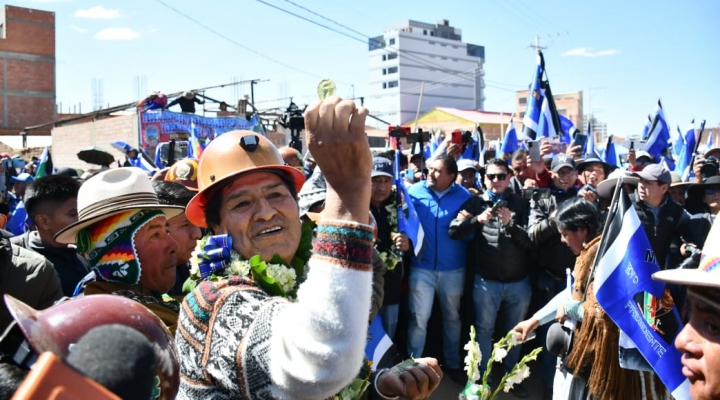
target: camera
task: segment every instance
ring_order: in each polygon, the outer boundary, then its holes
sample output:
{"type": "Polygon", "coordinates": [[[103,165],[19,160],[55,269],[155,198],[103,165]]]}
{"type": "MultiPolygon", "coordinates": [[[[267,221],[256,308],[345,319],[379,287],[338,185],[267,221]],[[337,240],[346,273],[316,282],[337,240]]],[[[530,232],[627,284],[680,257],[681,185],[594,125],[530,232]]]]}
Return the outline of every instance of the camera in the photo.
{"type": "Polygon", "coordinates": [[[525,199],[535,201],[543,199],[549,199],[551,196],[551,189],[547,188],[530,188],[521,190],[525,199]]]}
{"type": "Polygon", "coordinates": [[[719,172],[720,163],[716,157],[711,156],[706,159],[701,161],[702,165],[700,171],[704,180],[710,177],[717,176],[719,172]]]}
{"type": "Polygon", "coordinates": [[[679,265],[676,269],[693,269],[697,268],[700,259],[702,254],[702,250],[691,244],[687,244],[686,247],[685,252],[687,256],[679,265]]]}

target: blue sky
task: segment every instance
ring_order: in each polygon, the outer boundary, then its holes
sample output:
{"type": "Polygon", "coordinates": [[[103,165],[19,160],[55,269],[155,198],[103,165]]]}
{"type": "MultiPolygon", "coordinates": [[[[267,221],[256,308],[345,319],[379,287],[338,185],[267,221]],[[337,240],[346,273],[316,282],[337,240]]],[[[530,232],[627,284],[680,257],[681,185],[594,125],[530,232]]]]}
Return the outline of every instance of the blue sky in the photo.
{"type": "MultiPolygon", "coordinates": [[[[388,26],[410,19],[432,23],[444,18],[462,31],[463,41],[485,46],[486,110],[514,112],[514,91],[528,88],[536,59],[530,46],[537,34],[544,49],[547,70],[554,93],[584,90],[586,113],[590,93],[593,112],[599,120],[607,122],[609,133],[617,135],[640,134],[645,119],[661,97],[668,123],[686,128],[691,119],[706,119],[709,127],[720,124],[720,113],[715,96],[720,90],[717,74],[720,69],[720,2],[714,0],[680,1],[604,1],[600,2],[505,0],[462,1],[292,0],[313,11],[368,36],[380,35],[388,26]]],[[[316,87],[321,78],[333,78],[342,97],[367,95],[367,43],[353,40],[274,9],[256,0],[161,0],[207,27],[203,28],[155,0],[104,1],[72,0],[18,0],[12,4],[56,12],[57,100],[67,112],[68,106],[82,103],[83,112],[93,109],[92,79],[103,79],[103,103],[113,105],[135,101],[135,77],[146,77],[146,91],[159,90],[167,93],[249,79],[269,80],[255,85],[255,97],[259,109],[287,105],[289,100],[267,101],[292,96],[301,105],[317,98],[316,87]],[[247,48],[274,60],[261,57],[247,48]]],[[[237,89],[226,88],[207,92],[208,96],[231,102],[251,89],[247,85],[237,89]]],[[[276,6],[340,29],[284,0],[262,0],[276,6]]]]}

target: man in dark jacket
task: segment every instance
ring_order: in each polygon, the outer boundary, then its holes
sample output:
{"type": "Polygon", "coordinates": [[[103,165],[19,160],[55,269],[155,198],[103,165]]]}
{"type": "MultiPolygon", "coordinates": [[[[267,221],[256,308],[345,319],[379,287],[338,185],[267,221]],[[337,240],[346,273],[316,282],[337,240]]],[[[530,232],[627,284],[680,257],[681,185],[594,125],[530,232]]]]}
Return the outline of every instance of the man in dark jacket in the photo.
{"type": "MultiPolygon", "coordinates": [[[[574,186],[577,179],[577,173],[575,163],[571,156],[564,154],[558,154],[551,163],[551,197],[530,202],[531,207],[528,225],[528,233],[537,250],[538,274],[536,285],[538,304],[545,304],[566,287],[566,269],[573,270],[575,262],[575,256],[568,246],[562,242],[559,232],[552,218],[562,203],[577,196],[577,191],[574,186]]],[[[541,356],[542,370],[542,380],[546,390],[552,390],[556,358],[543,351],[541,356]]],[[[547,328],[541,328],[539,334],[544,348],[547,328]]]]}
{"type": "Polygon", "coordinates": [[[204,101],[197,98],[195,92],[191,91],[185,91],[182,95],[169,103],[166,107],[168,109],[173,106],[179,104],[183,113],[195,113],[195,103],[200,104],[204,104],[204,101]]]}
{"type": "MultiPolygon", "coordinates": [[[[38,310],[47,308],[51,306],[62,297],[62,293],[58,276],[51,263],[42,256],[36,253],[11,244],[9,239],[12,233],[0,229],[0,298],[6,294],[13,296],[33,308],[38,310]]],[[[4,300],[0,305],[0,331],[4,332],[13,319],[6,307],[4,300]]],[[[14,351],[15,341],[3,341],[0,345],[0,353],[14,351]]]]}
{"type": "MultiPolygon", "coordinates": [[[[513,326],[524,319],[530,302],[531,292],[527,254],[534,247],[525,229],[528,221],[528,202],[509,189],[511,177],[506,161],[495,158],[486,163],[485,183],[486,191],[478,197],[472,197],[464,203],[457,217],[450,225],[449,234],[452,239],[462,238],[477,231],[470,248],[468,266],[474,269],[473,299],[475,312],[475,325],[481,353],[488,355],[492,353],[492,339],[497,313],[502,305],[505,311],[505,331],[509,331],[513,326]]],[[[518,345],[512,349],[503,361],[504,372],[510,372],[518,360],[520,348],[518,345]]],[[[527,392],[522,385],[515,385],[512,392],[519,397],[527,397],[527,392]]]]}
{"type": "Polygon", "coordinates": [[[397,328],[402,281],[404,270],[400,253],[409,250],[409,242],[406,234],[397,232],[397,208],[394,204],[392,187],[393,183],[393,165],[390,160],[382,157],[373,157],[373,169],[371,173],[371,201],[370,210],[377,223],[377,232],[376,249],[384,259],[387,271],[384,275],[384,294],[382,306],[379,311],[383,322],[383,327],[389,337],[393,340],[397,328]]]}
{"type": "Polygon", "coordinates": [[[640,178],[637,190],[638,200],[635,204],[635,208],[657,259],[658,265],[663,269],[677,267],[677,260],[669,260],[668,256],[673,240],[679,241],[690,219],[690,215],[678,204],[671,199],[668,192],[672,179],[670,172],[661,164],[650,164],[640,171],[633,174],[640,178]]]}
{"type": "Polygon", "coordinates": [[[72,177],[60,175],[52,175],[38,179],[28,186],[24,198],[26,210],[36,229],[11,239],[13,244],[38,253],[46,258],[53,264],[61,282],[63,295],[71,297],[76,286],[89,271],[86,260],[77,254],[75,246],[57,242],[53,236],[64,227],[76,222],[78,218],[77,199],[80,183],[72,177]]]}

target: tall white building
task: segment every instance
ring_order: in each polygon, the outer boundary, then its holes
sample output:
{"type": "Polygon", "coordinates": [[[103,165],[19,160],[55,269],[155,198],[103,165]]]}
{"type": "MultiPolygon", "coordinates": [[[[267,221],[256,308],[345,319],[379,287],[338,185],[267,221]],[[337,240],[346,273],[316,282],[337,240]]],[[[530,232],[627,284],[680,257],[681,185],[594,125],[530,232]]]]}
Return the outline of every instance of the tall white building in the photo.
{"type": "Polygon", "coordinates": [[[416,116],[421,95],[420,114],[435,107],[448,107],[464,109],[484,110],[484,75],[483,66],[485,58],[484,47],[462,42],[461,30],[450,26],[448,20],[441,20],[436,25],[410,20],[408,22],[387,29],[382,36],[369,39],[369,90],[365,104],[375,116],[395,125],[413,120],[416,116]]]}

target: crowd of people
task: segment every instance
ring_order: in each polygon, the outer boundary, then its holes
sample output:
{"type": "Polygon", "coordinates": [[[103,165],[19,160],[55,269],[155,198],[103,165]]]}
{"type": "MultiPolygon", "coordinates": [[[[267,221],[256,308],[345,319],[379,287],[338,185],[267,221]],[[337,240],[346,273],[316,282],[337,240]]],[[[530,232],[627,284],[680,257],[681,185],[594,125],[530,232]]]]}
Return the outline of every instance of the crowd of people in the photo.
{"type": "MultiPolygon", "coordinates": [[[[334,97],[311,104],[304,115],[309,150],[305,155],[289,147],[277,149],[267,138],[249,131],[226,132],[211,142],[198,159],[183,159],[151,176],[132,165],[104,170],[84,180],[66,169],[35,179],[30,171],[8,174],[4,215],[9,216],[0,240],[0,290],[7,300],[0,308],[0,397],[10,398],[21,383],[43,385],[28,372],[40,353],[50,351],[64,358],[88,330],[113,322],[132,327],[146,335],[156,353],[154,399],[264,398],[325,399],[348,390],[356,379],[367,383],[370,399],[428,399],[445,376],[463,386],[469,380],[463,364],[462,343],[469,326],[475,326],[482,356],[491,355],[494,340],[513,330],[524,341],[534,330],[545,348],[549,321],[572,318],[581,322],[575,333],[576,346],[559,364],[557,354],[544,351],[539,362],[545,399],[671,398],[655,374],[619,366],[618,329],[594,298],[592,270],[606,214],[618,181],[630,196],[659,265],[665,275],[675,305],[688,312],[688,324],[677,340],[694,399],[719,398],[717,317],[720,313],[720,282],[699,258],[720,207],[720,176],[711,176],[703,161],[720,155],[720,148],[710,149],[696,160],[694,181],[688,184],[645,152],[630,150],[627,168],[614,169],[594,153],[584,155],[578,146],[556,155],[550,143],[541,143],[541,161],[534,161],[523,148],[512,154],[486,154],[486,162],[461,158],[464,149],[448,137],[427,161],[419,154],[371,153],[364,131],[367,109],[334,97]],[[370,368],[364,357],[368,327],[377,315],[405,361],[393,368],[370,368]],[[399,225],[408,207],[411,202],[423,231],[422,243],[414,243],[399,225]],[[129,298],[151,312],[120,315],[87,311],[125,307],[129,298]],[[564,296],[568,270],[575,276],[571,296],[564,296]],[[60,325],[70,315],[83,323],[60,325]],[[407,198],[402,199],[397,183],[407,187],[407,198]],[[49,331],[69,330],[62,338],[49,331]]],[[[522,346],[515,346],[501,362],[505,373],[512,370],[522,353],[522,346]]],[[[529,397],[528,388],[516,383],[510,392],[517,398],[529,397]]]]}

